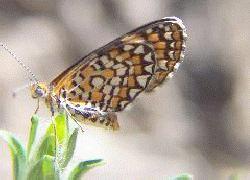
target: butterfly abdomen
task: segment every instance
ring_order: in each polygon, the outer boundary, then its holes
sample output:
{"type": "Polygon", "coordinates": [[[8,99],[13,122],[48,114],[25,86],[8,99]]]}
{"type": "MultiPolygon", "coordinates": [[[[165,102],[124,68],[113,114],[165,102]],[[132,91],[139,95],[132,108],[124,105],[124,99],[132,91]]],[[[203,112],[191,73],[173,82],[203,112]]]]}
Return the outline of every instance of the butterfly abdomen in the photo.
{"type": "Polygon", "coordinates": [[[110,112],[109,113],[101,112],[99,108],[95,108],[90,105],[91,104],[73,103],[67,102],[67,110],[70,114],[72,118],[75,118],[75,120],[81,123],[95,125],[93,126],[98,126],[106,128],[106,129],[117,130],[119,129],[119,124],[118,124],[116,115],[114,113],[110,112]]]}

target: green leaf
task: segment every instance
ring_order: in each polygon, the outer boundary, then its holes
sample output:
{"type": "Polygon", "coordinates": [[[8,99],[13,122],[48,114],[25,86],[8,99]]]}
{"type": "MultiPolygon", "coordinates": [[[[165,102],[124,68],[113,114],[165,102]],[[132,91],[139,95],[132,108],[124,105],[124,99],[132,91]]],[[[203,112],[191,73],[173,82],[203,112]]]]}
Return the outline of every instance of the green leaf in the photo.
{"type": "Polygon", "coordinates": [[[43,156],[41,160],[36,163],[31,169],[27,179],[30,180],[59,180],[59,172],[56,166],[55,160],[54,157],[46,155],[44,156],[43,156]]]}
{"type": "Polygon", "coordinates": [[[17,180],[22,180],[24,177],[26,173],[26,152],[24,148],[20,142],[11,134],[5,131],[0,130],[0,137],[5,141],[6,141],[10,149],[12,158],[13,167],[14,175],[14,179],[17,180]]]}
{"type": "Polygon", "coordinates": [[[92,160],[81,162],[71,171],[68,179],[71,180],[77,180],[88,171],[93,168],[97,166],[99,166],[103,164],[103,160],[101,159],[95,159],[97,160],[92,160]]]}
{"type": "Polygon", "coordinates": [[[68,121],[65,114],[60,114],[58,115],[57,115],[55,119],[56,125],[57,137],[59,144],[65,143],[68,139],[68,132],[69,134],[68,130],[69,132],[68,127],[68,121]]]}
{"type": "Polygon", "coordinates": [[[56,152],[55,136],[53,135],[48,135],[44,137],[39,147],[36,151],[35,157],[35,161],[40,160],[45,155],[55,156],[56,152]]]}
{"type": "Polygon", "coordinates": [[[39,119],[38,116],[34,115],[33,115],[31,119],[31,126],[30,130],[29,139],[27,147],[27,153],[29,157],[30,152],[32,148],[32,146],[35,140],[36,136],[38,123],[39,119]]]}
{"type": "Polygon", "coordinates": [[[192,180],[193,178],[193,176],[189,174],[183,174],[179,175],[173,178],[173,180],[192,180]]]}
{"type": "Polygon", "coordinates": [[[63,163],[60,163],[62,168],[65,168],[72,157],[73,156],[76,145],[76,142],[78,133],[78,129],[76,128],[72,134],[70,136],[68,140],[67,145],[64,151],[62,162],[63,163]]]}
{"type": "Polygon", "coordinates": [[[47,130],[46,134],[51,134],[55,135],[56,134],[57,141],[59,144],[63,144],[67,142],[68,138],[69,129],[68,126],[68,122],[67,118],[65,114],[58,114],[54,119],[54,123],[56,124],[51,123],[51,124],[47,130]],[[55,131],[56,129],[56,133],[55,131]]]}

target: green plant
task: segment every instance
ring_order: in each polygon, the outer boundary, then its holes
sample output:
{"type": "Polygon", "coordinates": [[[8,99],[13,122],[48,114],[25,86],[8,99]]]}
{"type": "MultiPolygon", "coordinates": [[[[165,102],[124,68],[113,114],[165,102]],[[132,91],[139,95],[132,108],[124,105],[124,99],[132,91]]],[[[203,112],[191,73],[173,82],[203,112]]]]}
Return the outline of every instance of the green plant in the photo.
{"type": "Polygon", "coordinates": [[[181,174],[179,175],[169,179],[170,180],[192,180],[193,178],[193,176],[189,174],[181,174]]]}
{"type": "MultiPolygon", "coordinates": [[[[14,136],[10,133],[2,130],[0,130],[0,137],[7,142],[10,150],[13,164],[13,175],[15,180],[56,180],[61,178],[63,173],[74,153],[78,132],[78,128],[71,129],[68,124],[68,118],[63,114],[58,114],[54,119],[53,123],[51,123],[44,134],[41,138],[38,137],[38,133],[39,117],[34,115],[31,120],[31,126],[27,148],[26,150],[21,142],[14,136]]],[[[97,159],[95,160],[91,160],[78,163],[76,167],[72,168],[67,178],[62,178],[65,179],[74,180],[78,179],[89,170],[104,163],[102,159],[97,159]]]]}

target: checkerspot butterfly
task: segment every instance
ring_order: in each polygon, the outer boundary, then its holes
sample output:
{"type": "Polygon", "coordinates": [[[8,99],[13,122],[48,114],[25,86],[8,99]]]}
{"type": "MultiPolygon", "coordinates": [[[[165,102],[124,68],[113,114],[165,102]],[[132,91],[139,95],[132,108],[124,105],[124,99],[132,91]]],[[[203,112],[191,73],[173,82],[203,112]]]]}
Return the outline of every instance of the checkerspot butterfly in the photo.
{"type": "Polygon", "coordinates": [[[30,79],[34,82],[31,87],[32,97],[39,99],[44,99],[46,104],[52,113],[60,111],[66,111],[70,117],[79,122],[100,126],[115,130],[119,128],[116,112],[123,111],[141,92],[150,92],[156,87],[163,83],[166,77],[171,77],[174,71],[176,71],[180,63],[183,61],[186,37],[187,37],[185,28],[181,20],[175,17],[167,17],[144,25],[118,38],[104,46],[92,52],[67,69],[58,76],[47,86],[46,83],[38,81],[28,67],[26,67],[22,62],[18,62],[32,75],[30,79]]]}

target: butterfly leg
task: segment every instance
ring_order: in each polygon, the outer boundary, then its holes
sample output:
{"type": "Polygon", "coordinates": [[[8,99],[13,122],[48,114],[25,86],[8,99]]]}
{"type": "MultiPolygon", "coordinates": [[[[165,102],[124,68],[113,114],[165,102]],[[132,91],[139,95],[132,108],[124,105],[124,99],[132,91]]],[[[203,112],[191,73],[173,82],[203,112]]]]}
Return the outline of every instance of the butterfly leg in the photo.
{"type": "Polygon", "coordinates": [[[69,117],[72,118],[75,122],[80,128],[83,133],[84,131],[84,130],[81,124],[79,124],[79,123],[74,116],[71,115],[73,114],[71,114],[66,106],[64,106],[64,109],[69,117]]]}
{"type": "Polygon", "coordinates": [[[40,105],[39,100],[39,98],[37,98],[37,106],[35,110],[34,114],[38,114],[37,113],[39,109],[39,103],[40,105]]]}

